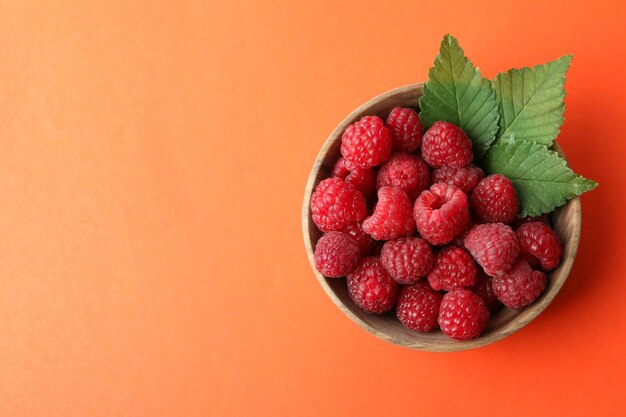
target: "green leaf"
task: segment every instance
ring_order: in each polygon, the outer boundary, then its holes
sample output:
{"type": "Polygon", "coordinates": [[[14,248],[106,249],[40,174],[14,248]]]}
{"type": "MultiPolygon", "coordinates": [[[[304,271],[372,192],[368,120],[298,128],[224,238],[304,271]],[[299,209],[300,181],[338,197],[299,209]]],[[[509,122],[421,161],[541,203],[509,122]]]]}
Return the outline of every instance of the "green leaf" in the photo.
{"type": "Polygon", "coordinates": [[[516,140],[531,141],[549,146],[558,135],[563,121],[565,90],[564,92],[565,75],[571,62],[572,56],[568,55],[551,62],[531,68],[512,69],[504,73],[499,73],[492,82],[492,86],[496,93],[500,115],[499,122],[498,139],[514,134],[516,140]]]}
{"type": "Polygon", "coordinates": [[[520,217],[529,216],[534,216],[550,212],[572,198],[596,187],[597,183],[574,173],[557,153],[540,144],[508,138],[503,138],[494,145],[487,153],[483,161],[485,170],[489,173],[499,173],[509,178],[515,186],[521,206],[520,217]]]}
{"type": "Polygon", "coordinates": [[[482,77],[480,71],[465,56],[456,39],[450,35],[445,35],[440,46],[440,51],[431,69],[420,100],[420,118],[426,129],[439,120],[444,120],[459,126],[466,132],[472,141],[475,159],[480,159],[495,139],[495,135],[498,129],[498,110],[495,94],[488,80],[482,77]]]}

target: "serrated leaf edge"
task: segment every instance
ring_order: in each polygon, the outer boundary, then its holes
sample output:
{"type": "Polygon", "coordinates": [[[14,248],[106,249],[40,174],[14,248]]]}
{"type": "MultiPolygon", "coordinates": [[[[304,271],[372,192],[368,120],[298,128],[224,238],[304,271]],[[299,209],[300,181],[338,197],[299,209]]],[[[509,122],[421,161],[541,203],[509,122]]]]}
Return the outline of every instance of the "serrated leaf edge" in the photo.
{"type": "MultiPolygon", "coordinates": [[[[556,156],[557,163],[563,167],[573,175],[572,181],[563,182],[552,180],[546,181],[531,179],[525,179],[521,177],[506,176],[515,184],[517,182],[545,182],[566,184],[570,184],[574,181],[578,182],[577,186],[580,187],[573,193],[559,194],[555,195],[555,205],[549,211],[535,211],[529,210],[521,205],[520,210],[519,217],[531,216],[535,216],[548,213],[561,206],[571,199],[584,193],[592,190],[598,186],[598,183],[574,172],[568,165],[566,160],[555,151],[540,143],[525,141],[516,142],[514,133],[507,138],[502,138],[497,145],[506,147],[519,145],[515,153],[524,145],[531,147],[535,146],[544,149],[548,155],[556,156]]],[[[514,159],[512,155],[509,160],[514,159]]],[[[538,196],[536,200],[541,200],[538,196]]],[[[493,151],[494,147],[489,150],[493,151]]],[[[527,156],[531,155],[530,151],[527,156]]],[[[518,194],[521,194],[518,189],[518,194]]],[[[516,185],[516,188],[520,187],[516,185]]]]}
{"type": "MultiPolygon", "coordinates": [[[[573,59],[573,54],[568,54],[560,57],[555,60],[542,64],[540,64],[530,67],[515,67],[499,73],[490,82],[490,84],[495,93],[497,89],[495,84],[498,79],[507,74],[515,72],[519,72],[528,69],[534,72],[552,63],[557,63],[563,60],[567,61],[563,74],[560,78],[564,87],[566,79],[566,75],[573,59]]],[[[498,123],[498,128],[496,132],[496,139],[492,142],[492,146],[494,145],[507,135],[514,132],[507,132],[513,123],[511,123],[499,136],[498,134],[500,127],[500,121],[504,119],[500,111],[500,105],[498,102],[498,112],[499,116],[498,123]]],[[[559,108],[563,108],[563,114],[565,111],[565,105],[564,101],[566,96],[566,91],[563,87],[561,94],[562,98],[561,97],[562,102],[559,108]]],[[[559,127],[557,129],[557,133],[550,143],[552,143],[560,133],[562,125],[564,121],[564,117],[562,114],[559,127]]],[[[516,117],[522,114],[523,110],[527,108],[527,102],[524,107],[516,117]]],[[[496,99],[498,99],[498,95],[496,93],[496,99]]]]}
{"type": "MultiPolygon", "coordinates": [[[[427,91],[435,97],[444,105],[449,108],[444,100],[429,86],[431,79],[435,79],[435,62],[444,60],[441,52],[445,42],[450,50],[455,44],[461,52],[462,57],[465,61],[464,66],[464,70],[468,65],[474,70],[476,75],[480,78],[490,87],[491,93],[488,97],[494,97],[496,117],[492,129],[486,130],[484,134],[490,137],[486,142],[478,148],[474,147],[474,161],[480,161],[485,154],[497,139],[496,136],[499,129],[499,120],[500,116],[499,107],[496,94],[491,85],[491,81],[483,76],[479,67],[475,65],[465,54],[465,52],[453,35],[449,34],[445,34],[440,45],[439,51],[428,74],[428,81],[424,82],[423,92],[419,100],[420,112],[420,118],[425,128],[431,127],[432,121],[423,120],[422,115],[424,107],[427,107],[433,111],[437,110],[430,104],[424,105],[423,100],[427,91]]],[[[459,108],[460,102],[457,94],[453,94],[456,102],[456,109],[449,109],[456,112],[457,116],[457,124],[461,124],[461,113],[459,108]]],[[[478,126],[484,119],[490,115],[488,111],[477,123],[478,126]]],[[[450,75],[456,92],[456,81],[453,74],[450,75]]],[[[452,54],[450,54],[450,66],[452,69],[452,54]]],[[[444,83],[438,82],[442,85],[444,83]]]]}

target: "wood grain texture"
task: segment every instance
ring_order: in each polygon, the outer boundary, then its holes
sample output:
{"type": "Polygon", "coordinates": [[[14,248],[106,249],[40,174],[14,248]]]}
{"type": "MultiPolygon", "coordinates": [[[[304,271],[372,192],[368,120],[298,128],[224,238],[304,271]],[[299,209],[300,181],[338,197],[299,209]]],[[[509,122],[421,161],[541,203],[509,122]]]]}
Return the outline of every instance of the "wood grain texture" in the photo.
{"type": "MultiPolygon", "coordinates": [[[[574,198],[553,213],[551,218],[553,225],[563,244],[564,253],[562,261],[558,268],[548,274],[548,283],[545,291],[539,299],[529,306],[519,311],[504,308],[489,320],[486,328],[480,337],[469,341],[454,341],[438,331],[430,333],[419,333],[408,330],[397,320],[393,311],[382,315],[371,314],[362,310],[352,302],[349,296],[345,280],[326,278],[315,270],[313,254],[315,244],[322,234],[312,221],[310,209],[311,194],[319,182],[330,175],[333,165],[340,156],[340,145],[342,133],[348,125],[367,115],[375,114],[385,119],[393,107],[399,106],[417,108],[418,100],[422,92],[422,84],[413,84],[394,89],[370,100],[356,109],[336,127],[324,144],[317,157],[306,185],[302,213],[304,242],[309,260],[315,275],[325,291],[337,306],[357,324],[379,338],[395,344],[413,349],[444,352],[465,350],[480,347],[497,341],[519,330],[535,318],[550,304],[565,282],[574,262],[580,238],[581,222],[581,207],[579,198],[574,198]]],[[[555,150],[563,155],[561,149],[555,144],[555,150]]]]}

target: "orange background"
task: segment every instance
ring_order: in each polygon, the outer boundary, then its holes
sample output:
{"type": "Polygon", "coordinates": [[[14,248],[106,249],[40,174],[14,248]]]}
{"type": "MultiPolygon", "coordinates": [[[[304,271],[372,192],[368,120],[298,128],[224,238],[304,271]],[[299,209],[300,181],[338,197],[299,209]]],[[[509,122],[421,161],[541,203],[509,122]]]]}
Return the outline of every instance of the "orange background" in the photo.
{"type": "Polygon", "coordinates": [[[192,416],[457,415],[472,416],[523,415],[616,416],[623,407],[626,271],[624,252],[624,177],[626,87],[625,9],[619,1],[560,1],[302,2],[288,1],[1,1],[0,9],[0,271],[0,416],[192,416]],[[478,350],[447,355],[412,351],[381,342],[355,325],[332,304],[311,273],[302,242],[300,208],[305,182],[317,152],[332,129],[355,107],[384,90],[425,79],[443,33],[455,34],[469,56],[489,78],[510,67],[542,63],[570,52],[575,56],[567,82],[567,117],[559,140],[575,169],[601,185],[583,198],[583,237],[572,275],[555,301],[537,320],[512,337],[478,350]]]}

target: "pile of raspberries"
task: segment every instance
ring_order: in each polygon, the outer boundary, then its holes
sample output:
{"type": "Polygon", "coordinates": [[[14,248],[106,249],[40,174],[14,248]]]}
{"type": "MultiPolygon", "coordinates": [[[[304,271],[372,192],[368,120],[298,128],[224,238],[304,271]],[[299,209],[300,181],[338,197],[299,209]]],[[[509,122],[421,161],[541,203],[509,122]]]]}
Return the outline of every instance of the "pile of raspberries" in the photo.
{"type": "Polygon", "coordinates": [[[366,116],[346,128],[342,136],[341,157],[334,166],[331,177],[320,181],[312,195],[311,204],[312,219],[323,235],[316,244],[314,258],[317,271],[329,278],[346,277],[350,297],[361,309],[379,315],[393,309],[403,325],[416,332],[428,332],[440,328],[445,335],[458,340],[468,340],[480,336],[490,315],[496,313],[503,305],[512,309],[520,309],[536,300],[546,288],[546,272],[558,267],[562,254],[562,247],[546,216],[518,219],[519,206],[515,188],[509,179],[499,174],[484,176],[483,170],[473,164],[472,142],[459,127],[444,121],[437,122],[424,133],[417,113],[413,109],[396,107],[392,110],[385,123],[379,116],[366,116]]]}

